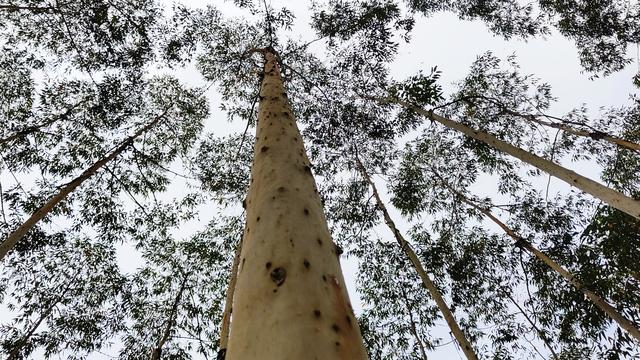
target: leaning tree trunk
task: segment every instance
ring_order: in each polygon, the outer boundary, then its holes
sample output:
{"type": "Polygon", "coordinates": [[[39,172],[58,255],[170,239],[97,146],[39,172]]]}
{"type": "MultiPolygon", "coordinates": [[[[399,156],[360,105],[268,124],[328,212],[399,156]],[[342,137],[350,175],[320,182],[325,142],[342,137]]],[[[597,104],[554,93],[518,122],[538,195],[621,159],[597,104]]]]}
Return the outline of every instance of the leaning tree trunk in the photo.
{"type": "Polygon", "coordinates": [[[262,51],[265,57],[264,76],[261,88],[256,140],[250,187],[246,201],[247,223],[243,240],[239,270],[233,306],[233,314],[226,358],[230,360],[336,359],[357,360],[367,358],[359,328],[350,303],[339,262],[337,250],[331,238],[310,166],[282,81],[277,56],[272,49],[262,51]]]}
{"type": "Polygon", "coordinates": [[[433,111],[428,111],[401,100],[384,98],[372,98],[381,103],[397,104],[414,111],[449,128],[459,131],[469,137],[483,142],[497,149],[521,160],[556,177],[577,188],[601,200],[609,205],[634,217],[640,220],[640,201],[632,198],[552,162],[499,139],[487,133],[472,128],[460,123],[433,113],[433,111]]]}
{"type": "Polygon", "coordinates": [[[593,304],[604,312],[622,328],[628,332],[640,342],[640,331],[636,325],[617,310],[604,299],[586,287],[571,273],[537,248],[496,217],[491,211],[479,205],[455,189],[436,174],[441,180],[442,184],[454,194],[463,202],[480,212],[501,228],[506,234],[516,241],[517,245],[528,251],[560,275],[577,289],[583,293],[593,304]]]}
{"type": "Polygon", "coordinates": [[[0,261],[4,258],[9,251],[13,249],[19,240],[34,226],[43,218],[52,211],[54,207],[62,201],[72,192],[83,183],[97,173],[98,170],[114,159],[123,152],[140,136],[155,126],[164,116],[168,110],[168,107],[164,112],[124,141],[108,155],[96,162],[77,177],[63,187],[43,205],[38,209],[21,225],[8,236],[0,245],[0,261]]]}
{"type": "Polygon", "coordinates": [[[478,357],[470,343],[461,329],[439,290],[427,273],[419,259],[411,246],[397,228],[378,192],[377,188],[367,173],[365,168],[358,158],[355,159],[360,172],[371,188],[378,207],[382,212],[385,222],[393,234],[396,240],[411,262],[421,279],[425,287],[433,298],[460,347],[468,360],[477,360],[478,357]]]}
{"type": "Polygon", "coordinates": [[[160,360],[162,355],[162,350],[164,346],[171,337],[171,333],[176,323],[176,319],[178,314],[178,309],[182,299],[188,280],[189,274],[187,274],[182,281],[179,289],[170,309],[168,318],[161,337],[151,351],[150,360],[160,360]]]}
{"type": "Polygon", "coordinates": [[[232,305],[236,285],[242,245],[242,238],[237,245],[229,277],[229,281],[226,292],[224,309],[221,324],[218,358],[225,359],[230,330],[230,323],[233,310],[232,305]]]}

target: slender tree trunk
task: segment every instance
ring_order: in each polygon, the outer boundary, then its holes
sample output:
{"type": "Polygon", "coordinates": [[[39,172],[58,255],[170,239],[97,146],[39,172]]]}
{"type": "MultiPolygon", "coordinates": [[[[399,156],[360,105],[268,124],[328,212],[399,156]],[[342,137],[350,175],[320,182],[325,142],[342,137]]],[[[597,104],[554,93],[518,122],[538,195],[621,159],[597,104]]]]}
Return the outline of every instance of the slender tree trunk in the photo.
{"type": "Polygon", "coordinates": [[[581,292],[596,306],[604,312],[622,328],[628,332],[640,342],[640,331],[635,324],[619,312],[604,299],[587,288],[567,270],[546,255],[492,214],[489,210],[482,207],[462,194],[440,178],[444,186],[459,197],[461,201],[479,211],[496,224],[501,227],[506,234],[516,241],[517,245],[527,250],[548,266],[559,274],[581,292]]]}
{"type": "Polygon", "coordinates": [[[601,200],[609,205],[634,217],[640,220],[640,201],[634,199],[563,167],[520,148],[498,139],[492,135],[476,130],[465,125],[423,109],[404,101],[385,98],[372,98],[377,101],[383,103],[397,104],[414,111],[449,128],[459,131],[472,138],[483,142],[518,159],[546,172],[587,193],[601,200]]]}
{"type": "Polygon", "coordinates": [[[122,153],[140,136],[155,126],[164,116],[168,110],[168,107],[164,112],[124,141],[108,155],[95,163],[84,171],[84,172],[63,187],[43,205],[38,209],[21,225],[8,236],[0,245],[0,261],[4,258],[7,253],[14,248],[16,244],[24,235],[53,209],[58,204],[85,181],[97,173],[98,170],[122,153]]]}
{"type": "Polygon", "coordinates": [[[433,298],[442,314],[455,338],[462,350],[468,360],[477,360],[478,358],[473,348],[458,324],[452,313],[441,294],[439,290],[428,275],[411,246],[397,228],[379,194],[375,185],[369,176],[360,160],[356,156],[356,163],[362,175],[372,189],[375,198],[379,209],[383,214],[385,222],[391,231],[400,246],[410,260],[422,280],[423,284],[433,298]]]}
{"type": "Polygon", "coordinates": [[[232,330],[230,334],[226,359],[233,360],[331,359],[358,360],[367,358],[360,331],[349,300],[336,249],[331,238],[310,166],[282,81],[277,56],[272,48],[263,51],[265,58],[264,77],[262,81],[252,177],[246,203],[247,218],[233,308],[232,330]]]}
{"type": "Polygon", "coordinates": [[[170,337],[172,328],[175,324],[179,306],[188,280],[189,275],[185,275],[178,292],[171,307],[167,321],[167,322],[161,337],[154,348],[153,348],[151,353],[150,360],[160,360],[162,353],[162,349],[170,337]]]}
{"type": "Polygon", "coordinates": [[[402,289],[402,294],[409,317],[410,323],[410,330],[414,337],[418,345],[420,352],[422,360],[428,360],[426,350],[422,340],[417,330],[416,324],[413,318],[413,314],[411,306],[408,299],[406,295],[405,289],[402,289]]]}
{"type": "Polygon", "coordinates": [[[237,246],[229,278],[229,283],[226,292],[225,305],[222,320],[220,335],[218,359],[225,359],[228,344],[230,329],[230,322],[233,309],[232,308],[234,294],[236,285],[241,252],[242,248],[242,238],[237,246]]]}
{"type": "MultiPolygon", "coordinates": [[[[566,123],[563,119],[555,117],[550,117],[561,122],[557,123],[549,121],[540,120],[538,116],[530,114],[525,114],[514,111],[508,108],[499,101],[493,98],[482,96],[473,96],[469,97],[463,97],[460,99],[469,101],[475,98],[486,100],[499,107],[506,113],[540,125],[557,129],[576,136],[587,137],[597,141],[599,140],[603,140],[624,148],[631,150],[640,151],[640,144],[625,140],[611,135],[605,132],[591,128],[593,131],[589,131],[574,127],[566,123]]],[[[546,114],[542,116],[549,118],[546,114]]]]}

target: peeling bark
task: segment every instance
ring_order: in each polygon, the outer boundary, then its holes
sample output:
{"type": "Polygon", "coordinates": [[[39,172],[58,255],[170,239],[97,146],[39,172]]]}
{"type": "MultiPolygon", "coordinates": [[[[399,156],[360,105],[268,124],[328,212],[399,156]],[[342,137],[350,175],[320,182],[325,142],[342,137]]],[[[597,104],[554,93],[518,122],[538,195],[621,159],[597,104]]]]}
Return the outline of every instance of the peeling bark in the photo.
{"type": "Polygon", "coordinates": [[[247,217],[238,275],[233,303],[233,315],[226,359],[233,360],[261,359],[265,360],[308,359],[327,360],[331,359],[358,360],[367,358],[359,328],[350,303],[335,247],[331,238],[310,166],[297,125],[286,95],[280,72],[277,55],[272,48],[262,51],[265,58],[264,76],[262,81],[251,184],[245,204],[247,217]]]}
{"type": "Polygon", "coordinates": [[[51,211],[72,192],[83,183],[97,173],[103,167],[122,153],[133,144],[136,139],[159,123],[169,109],[168,107],[164,112],[124,141],[108,155],[98,161],[88,168],[81,174],[70,182],[65,185],[52,197],[43,205],[34,212],[28,219],[9,235],[0,245],[0,261],[4,258],[9,251],[13,249],[19,240],[34,226],[51,211]]]}
{"type": "Polygon", "coordinates": [[[385,222],[393,234],[398,243],[415,268],[425,287],[429,292],[438,307],[449,327],[454,337],[468,360],[477,360],[478,357],[470,343],[461,329],[439,290],[426,271],[411,246],[397,228],[378,192],[377,188],[369,176],[360,160],[356,156],[356,163],[362,175],[372,189],[375,198],[378,206],[383,215],[385,222]]]}

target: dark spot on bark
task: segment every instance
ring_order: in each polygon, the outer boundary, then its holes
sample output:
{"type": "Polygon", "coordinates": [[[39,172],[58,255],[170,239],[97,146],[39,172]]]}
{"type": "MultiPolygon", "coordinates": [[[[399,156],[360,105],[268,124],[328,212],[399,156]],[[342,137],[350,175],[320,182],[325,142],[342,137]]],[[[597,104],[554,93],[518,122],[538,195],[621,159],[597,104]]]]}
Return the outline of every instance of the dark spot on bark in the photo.
{"type": "Polygon", "coordinates": [[[321,247],[323,243],[321,239],[319,238],[317,238],[317,242],[321,247]]]}
{"type": "Polygon", "coordinates": [[[266,269],[270,269],[272,267],[272,263],[271,262],[267,262],[266,265],[266,269]]]}
{"type": "Polygon", "coordinates": [[[282,115],[289,117],[290,115],[291,114],[287,111],[283,111],[285,112],[282,112],[282,115]]]}
{"type": "Polygon", "coordinates": [[[277,288],[272,291],[275,293],[279,290],[277,288]]]}
{"type": "Polygon", "coordinates": [[[326,276],[324,275],[322,275],[322,278],[325,283],[327,280],[326,276]]]}
{"type": "Polygon", "coordinates": [[[278,286],[280,286],[285,282],[286,278],[286,271],[283,267],[279,267],[270,272],[270,276],[272,281],[278,286]]]}
{"type": "Polygon", "coordinates": [[[289,96],[285,93],[287,92],[282,92],[282,96],[286,98],[289,96]]]}
{"type": "Polygon", "coordinates": [[[275,200],[276,198],[276,196],[272,196],[272,199],[275,200]]]}
{"type": "Polygon", "coordinates": [[[338,341],[336,341],[335,344],[336,346],[340,346],[340,342],[338,341]]]}
{"type": "Polygon", "coordinates": [[[295,188],[295,189],[298,193],[300,190],[300,188],[295,188]]]}
{"type": "Polygon", "coordinates": [[[333,331],[338,332],[340,331],[340,329],[338,325],[337,324],[333,324],[332,327],[333,331]]]}
{"type": "Polygon", "coordinates": [[[345,318],[350,327],[352,326],[352,322],[351,318],[347,315],[345,318]]]}
{"type": "Polygon", "coordinates": [[[271,122],[270,121],[269,126],[272,126],[273,124],[273,122],[271,122]]]}
{"type": "Polygon", "coordinates": [[[304,259],[303,263],[306,269],[307,267],[307,270],[310,266],[310,262],[306,259],[304,259]]]}
{"type": "Polygon", "coordinates": [[[277,188],[278,193],[279,192],[283,192],[286,191],[286,188],[284,187],[281,187],[277,188]]]}
{"type": "Polygon", "coordinates": [[[264,146],[261,148],[261,152],[266,152],[269,148],[270,147],[264,146]]]}
{"type": "Polygon", "coordinates": [[[304,208],[304,214],[308,216],[309,214],[309,210],[306,208],[304,208]]]}
{"type": "Polygon", "coordinates": [[[343,254],[343,250],[342,247],[336,244],[335,245],[335,249],[334,251],[337,256],[341,256],[339,255],[343,254]]]}
{"type": "Polygon", "coordinates": [[[246,260],[246,259],[247,258],[243,258],[242,263],[243,268],[246,260]]]}
{"type": "Polygon", "coordinates": [[[260,217],[257,217],[256,221],[259,222],[260,221],[260,217]]]}
{"type": "Polygon", "coordinates": [[[296,143],[298,141],[297,137],[294,137],[293,139],[296,143]]]}
{"type": "Polygon", "coordinates": [[[217,354],[216,360],[225,360],[226,356],[226,349],[219,349],[219,350],[217,354]]]}
{"type": "Polygon", "coordinates": [[[242,204],[243,209],[246,209],[246,199],[243,199],[242,204]]]}
{"type": "Polygon", "coordinates": [[[321,311],[317,309],[315,310],[314,311],[314,315],[316,318],[320,318],[321,316],[321,311]]]}
{"type": "Polygon", "coordinates": [[[262,139],[267,140],[268,137],[266,136],[262,139]]]}
{"type": "Polygon", "coordinates": [[[311,171],[311,167],[308,165],[304,165],[303,168],[304,171],[310,174],[312,173],[311,171]]]}
{"type": "Polygon", "coordinates": [[[251,232],[250,231],[250,229],[248,226],[247,228],[247,233],[251,232]]]}
{"type": "Polygon", "coordinates": [[[295,247],[294,243],[293,238],[290,238],[289,241],[292,247],[295,247]]]}

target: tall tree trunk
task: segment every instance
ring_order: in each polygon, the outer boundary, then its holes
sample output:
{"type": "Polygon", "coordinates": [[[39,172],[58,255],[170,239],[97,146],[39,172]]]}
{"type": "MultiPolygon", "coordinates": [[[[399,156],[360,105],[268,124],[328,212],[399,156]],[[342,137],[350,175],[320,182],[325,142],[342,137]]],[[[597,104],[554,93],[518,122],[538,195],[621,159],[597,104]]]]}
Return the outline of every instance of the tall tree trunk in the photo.
{"type": "Polygon", "coordinates": [[[21,225],[8,236],[0,245],[0,262],[10,250],[14,248],[16,244],[24,235],[53,209],[58,204],[85,181],[97,173],[98,170],[122,153],[140,136],[155,126],[165,115],[169,109],[168,107],[164,112],[124,141],[108,155],[95,163],[84,171],[84,172],[70,182],[65,185],[52,197],[43,205],[38,209],[21,225]]]}
{"type": "Polygon", "coordinates": [[[336,249],[331,238],[310,166],[282,81],[277,55],[271,48],[263,51],[265,62],[260,98],[256,140],[250,186],[246,202],[247,218],[233,308],[232,330],[230,334],[226,358],[230,360],[262,359],[267,360],[298,359],[341,359],[358,360],[367,358],[360,331],[349,300],[336,249]]]}
{"type": "Polygon", "coordinates": [[[242,247],[242,238],[237,246],[229,278],[229,283],[226,292],[224,310],[222,320],[220,333],[219,350],[217,358],[220,359],[225,359],[229,338],[231,317],[233,309],[232,307],[235,290],[242,247]]]}
{"type": "Polygon", "coordinates": [[[158,341],[156,345],[152,350],[150,360],[161,360],[162,349],[168,340],[170,339],[171,331],[175,325],[179,306],[188,280],[189,274],[187,274],[182,281],[178,292],[174,300],[170,309],[168,318],[163,332],[161,337],[158,341]]]}
{"type": "Polygon", "coordinates": [[[491,135],[469,127],[465,125],[423,109],[404,101],[394,99],[382,98],[372,98],[377,101],[383,103],[397,104],[414,111],[449,128],[462,132],[467,136],[485,143],[497,149],[521,160],[556,177],[577,188],[599,199],[613,207],[634,217],[640,220],[640,201],[634,199],[563,167],[520,148],[498,139],[491,135]]]}
{"type": "Polygon", "coordinates": [[[604,312],[622,328],[628,332],[640,342],[640,331],[635,324],[619,312],[604,299],[587,288],[571,273],[538,249],[532,244],[518,234],[495,216],[487,209],[478,205],[477,203],[471,200],[448,184],[440,177],[442,184],[446,187],[453,193],[457,195],[460,200],[483,214],[500,227],[509,236],[516,241],[517,245],[531,253],[548,266],[559,274],[581,292],[596,306],[604,312]]]}
{"type": "Polygon", "coordinates": [[[478,358],[473,348],[458,324],[452,313],[438,289],[429,276],[411,246],[397,228],[379,194],[375,185],[369,176],[360,160],[356,156],[356,163],[362,175],[372,189],[378,207],[383,214],[385,222],[393,234],[396,240],[417,271],[424,285],[436,303],[443,316],[460,347],[468,360],[477,360],[478,358]]]}
{"type": "Polygon", "coordinates": [[[546,115],[542,115],[524,114],[510,109],[506,106],[496,99],[484,96],[464,96],[460,99],[473,103],[473,99],[477,98],[485,100],[501,108],[501,110],[510,115],[515,116],[540,125],[557,129],[576,136],[587,137],[597,141],[602,140],[609,142],[623,148],[631,150],[640,151],[640,144],[616,137],[610,134],[593,128],[587,125],[582,125],[591,128],[591,131],[589,131],[573,127],[563,119],[546,115]],[[544,117],[551,118],[560,122],[540,120],[539,117],[544,117]]]}

